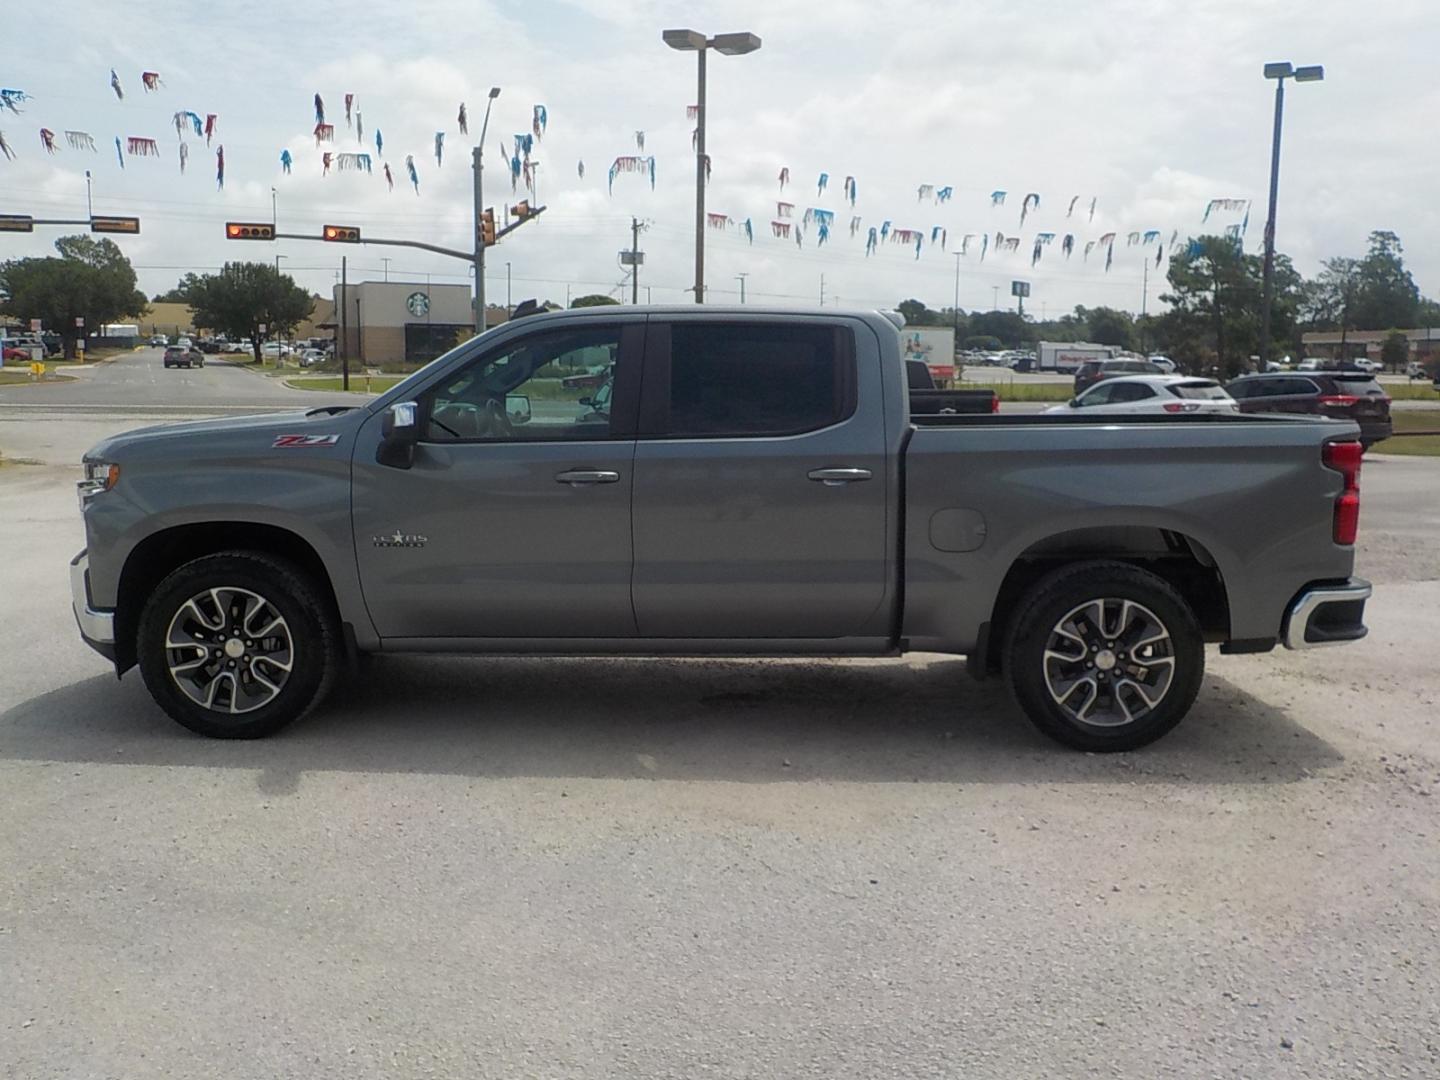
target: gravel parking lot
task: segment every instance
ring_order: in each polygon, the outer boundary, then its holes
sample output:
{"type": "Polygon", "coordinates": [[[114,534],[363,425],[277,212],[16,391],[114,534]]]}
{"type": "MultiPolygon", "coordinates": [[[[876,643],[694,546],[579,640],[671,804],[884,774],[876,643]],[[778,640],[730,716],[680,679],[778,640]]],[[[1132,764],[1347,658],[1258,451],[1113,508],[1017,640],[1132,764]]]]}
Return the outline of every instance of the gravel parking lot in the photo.
{"type": "Polygon", "coordinates": [[[11,412],[0,415],[0,450],[42,463],[0,468],[0,1074],[18,1077],[778,1076],[789,1077],[1436,1077],[1440,1070],[1440,474],[1432,460],[1372,457],[1366,464],[1359,573],[1376,581],[1368,640],[1346,649],[1211,659],[1199,705],[1175,733],[1142,753],[1091,757],[1060,749],[1030,730],[996,683],[974,684],[952,657],[824,663],[377,658],[318,715],[264,743],[216,743],[189,735],[154,708],[134,671],[119,682],[78,640],[69,610],[65,562],[84,542],[72,488],[79,449],[137,417],[11,412]]]}

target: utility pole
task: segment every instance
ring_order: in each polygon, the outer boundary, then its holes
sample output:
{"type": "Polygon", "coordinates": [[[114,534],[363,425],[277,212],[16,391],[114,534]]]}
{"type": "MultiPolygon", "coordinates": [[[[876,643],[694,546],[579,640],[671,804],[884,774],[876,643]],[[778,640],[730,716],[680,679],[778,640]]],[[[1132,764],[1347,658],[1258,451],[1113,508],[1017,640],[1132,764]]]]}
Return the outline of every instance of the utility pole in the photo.
{"type": "Polygon", "coordinates": [[[823,307],[825,302],[825,279],[823,271],[820,275],[819,290],[819,298],[820,306],[823,307]]]}
{"type": "Polygon", "coordinates": [[[1143,272],[1142,279],[1142,307],[1139,330],[1141,351],[1145,353],[1145,336],[1146,316],[1148,300],[1148,279],[1149,259],[1145,258],[1142,265],[1143,272]]]}
{"type": "Polygon", "coordinates": [[[391,257],[382,257],[381,261],[384,264],[383,269],[384,281],[388,283],[388,265],[391,260],[391,257]]]}
{"type": "Polygon", "coordinates": [[[473,263],[475,274],[475,300],[474,329],[477,334],[485,332],[486,326],[485,272],[485,243],[482,232],[483,202],[483,147],[492,105],[501,92],[499,86],[489,89],[484,117],[479,140],[472,150],[473,192],[473,263]]]}
{"type": "Polygon", "coordinates": [[[953,335],[954,339],[953,348],[957,353],[959,349],[960,332],[959,292],[960,286],[960,266],[961,252],[957,251],[953,253],[956,261],[956,266],[954,296],[954,304],[952,312],[953,320],[953,335]]]}
{"type": "Polygon", "coordinates": [[[341,280],[341,291],[339,301],[341,332],[340,352],[342,364],[342,390],[349,391],[349,385],[348,322],[346,316],[346,300],[348,280],[347,258],[342,255],[341,280]]]}
{"type": "Polygon", "coordinates": [[[512,309],[511,277],[511,264],[508,260],[505,265],[506,267],[506,301],[507,317],[512,309]]]}
{"type": "Polygon", "coordinates": [[[739,283],[740,303],[743,306],[746,302],[746,295],[745,290],[746,284],[745,280],[749,272],[742,272],[735,275],[739,283]]]}
{"type": "Polygon", "coordinates": [[[639,225],[638,218],[632,216],[632,246],[631,250],[632,262],[632,305],[638,304],[638,290],[639,256],[638,241],[639,225]]]}
{"type": "Polygon", "coordinates": [[[992,310],[998,310],[998,296],[999,286],[992,286],[992,310]]]}

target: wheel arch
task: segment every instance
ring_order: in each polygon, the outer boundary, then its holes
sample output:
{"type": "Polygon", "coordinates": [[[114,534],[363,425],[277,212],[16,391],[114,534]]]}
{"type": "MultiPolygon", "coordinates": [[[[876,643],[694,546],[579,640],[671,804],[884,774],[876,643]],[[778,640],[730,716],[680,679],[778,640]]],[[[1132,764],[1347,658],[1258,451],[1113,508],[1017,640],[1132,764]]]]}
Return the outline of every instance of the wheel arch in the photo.
{"type": "Polygon", "coordinates": [[[136,637],[145,597],[174,569],[197,558],[228,551],[260,552],[289,561],[314,581],[338,618],[339,609],[335,585],[323,560],[309,541],[292,530],[277,525],[240,521],[214,521],[173,525],[143,538],[129,553],[120,573],[116,601],[116,670],[121,673],[136,665],[136,637]]]}
{"type": "Polygon", "coordinates": [[[1208,641],[1227,641],[1232,621],[1225,574],[1209,547],[1190,533],[1158,526],[1102,526],[1067,529],[1034,541],[1014,558],[997,592],[987,622],[982,626],[978,653],[969,666],[977,677],[997,673],[1009,624],[1026,593],[1044,576],[1063,566],[1079,562],[1108,561],[1131,564],[1154,573],[1175,588],[1195,614],[1208,641]]]}

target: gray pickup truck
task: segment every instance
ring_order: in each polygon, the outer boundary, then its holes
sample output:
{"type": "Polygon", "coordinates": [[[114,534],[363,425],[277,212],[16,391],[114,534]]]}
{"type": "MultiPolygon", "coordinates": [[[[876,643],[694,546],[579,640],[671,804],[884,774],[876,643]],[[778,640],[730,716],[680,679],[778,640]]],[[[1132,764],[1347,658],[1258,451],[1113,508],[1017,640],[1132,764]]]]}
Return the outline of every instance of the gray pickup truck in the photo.
{"type": "Polygon", "coordinates": [[[1352,577],[1361,449],[1353,422],[1274,416],[1070,417],[912,410],[897,326],[883,313],[689,307],[585,309],[517,320],[464,344],[367,404],[157,427],[110,438],[86,454],[80,494],[89,546],[71,562],[73,604],[83,637],[123,673],[136,664],[157,703],[185,727],[215,737],[268,735],[318,705],[337,676],[367,652],[417,652],[596,656],[894,656],[911,650],[965,655],[975,676],[1003,674],[1022,710],[1048,735],[1085,750],[1124,750],[1152,742],[1185,716],[1201,684],[1207,641],[1237,653],[1358,640],[1370,585],[1352,577]]]}

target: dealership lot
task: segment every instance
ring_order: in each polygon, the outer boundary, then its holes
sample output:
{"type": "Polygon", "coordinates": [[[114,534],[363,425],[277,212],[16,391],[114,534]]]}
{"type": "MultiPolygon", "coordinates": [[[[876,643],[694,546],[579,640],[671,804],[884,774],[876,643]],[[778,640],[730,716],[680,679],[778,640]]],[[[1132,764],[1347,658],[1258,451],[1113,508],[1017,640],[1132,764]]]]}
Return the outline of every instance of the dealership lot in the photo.
{"type": "MultiPolygon", "coordinates": [[[[1061,750],[1031,730],[996,683],[972,683],[954,658],[835,662],[375,659],[321,713],[267,742],[218,744],[189,735],[158,712],[133,671],[120,682],[78,640],[69,610],[66,561],[84,543],[73,492],[78,453],[107,432],[192,413],[153,399],[105,409],[33,401],[0,407],[0,451],[37,462],[0,467],[0,776],[6,826],[0,833],[0,1060],[14,1076],[758,1075],[1187,1075],[1434,1076],[1440,1068],[1440,664],[1440,470],[1426,459],[1370,458],[1365,467],[1359,574],[1376,582],[1369,640],[1347,649],[1239,657],[1213,655],[1197,709],[1170,737],[1143,753],[1100,758],[1061,750]]],[[[194,376],[254,377],[209,366],[194,376]]]]}

